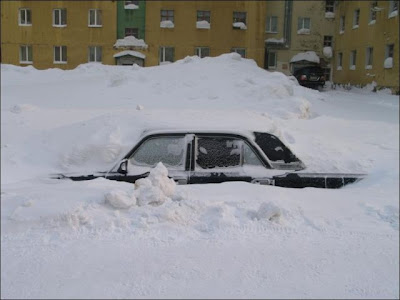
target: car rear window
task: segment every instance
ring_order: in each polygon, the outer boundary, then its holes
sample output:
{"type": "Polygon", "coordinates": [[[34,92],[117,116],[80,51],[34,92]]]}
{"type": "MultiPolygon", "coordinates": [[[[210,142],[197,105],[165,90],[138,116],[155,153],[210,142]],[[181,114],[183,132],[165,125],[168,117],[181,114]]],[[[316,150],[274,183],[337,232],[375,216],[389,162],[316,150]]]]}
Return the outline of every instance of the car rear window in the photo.
{"type": "Polygon", "coordinates": [[[260,147],[269,159],[273,162],[282,161],[286,163],[299,162],[301,161],[281,142],[279,138],[271,134],[258,132],[254,132],[255,136],[255,141],[260,147]]]}

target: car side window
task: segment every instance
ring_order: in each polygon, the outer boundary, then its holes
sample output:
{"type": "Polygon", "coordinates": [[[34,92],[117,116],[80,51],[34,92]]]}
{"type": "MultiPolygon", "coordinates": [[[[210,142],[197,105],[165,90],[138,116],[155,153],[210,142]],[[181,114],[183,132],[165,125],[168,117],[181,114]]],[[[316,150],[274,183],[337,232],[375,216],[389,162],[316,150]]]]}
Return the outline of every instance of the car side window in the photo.
{"type": "Polygon", "coordinates": [[[253,165],[263,165],[261,161],[247,143],[240,139],[227,137],[197,137],[196,160],[196,165],[202,169],[204,169],[238,167],[244,164],[253,165]]]}
{"type": "Polygon", "coordinates": [[[151,138],[145,141],[135,152],[130,159],[130,163],[134,165],[154,167],[157,163],[161,162],[168,168],[180,169],[184,169],[185,147],[185,138],[182,136],[173,136],[171,137],[161,137],[151,138]]]}

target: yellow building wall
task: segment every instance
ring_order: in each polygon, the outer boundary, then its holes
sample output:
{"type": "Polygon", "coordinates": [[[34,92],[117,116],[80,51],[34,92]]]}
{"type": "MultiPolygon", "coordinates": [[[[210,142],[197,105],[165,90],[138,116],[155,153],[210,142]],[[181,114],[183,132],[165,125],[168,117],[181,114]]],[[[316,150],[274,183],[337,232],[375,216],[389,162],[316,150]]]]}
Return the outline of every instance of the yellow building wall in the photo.
{"type": "Polygon", "coordinates": [[[342,1],[339,6],[339,11],[335,28],[335,35],[336,39],[335,46],[334,73],[334,82],[342,84],[350,84],[354,85],[359,84],[364,85],[375,81],[380,87],[390,87],[395,91],[399,91],[399,16],[388,18],[389,6],[389,1],[378,1],[378,7],[384,9],[376,13],[376,23],[368,26],[369,20],[370,1],[342,1]],[[387,44],[394,44],[394,61],[393,68],[388,69],[384,69],[385,51],[387,44]],[[366,69],[366,47],[373,47],[373,62],[372,69],[366,69]],[[359,28],[353,30],[353,11],[359,8],[360,10],[359,28]],[[356,70],[350,70],[350,53],[353,49],[357,51],[356,66],[356,70]],[[345,29],[342,35],[339,31],[339,17],[345,14],[345,29]],[[342,70],[337,70],[337,56],[339,52],[343,52],[343,57],[342,70]]]}
{"type": "Polygon", "coordinates": [[[20,65],[19,58],[20,45],[32,45],[33,49],[33,66],[39,69],[54,68],[69,69],[74,68],[80,64],[88,62],[88,46],[102,46],[102,62],[105,64],[115,64],[115,59],[112,57],[115,52],[112,48],[116,40],[117,26],[116,18],[117,14],[116,1],[108,1],[1,1],[1,59],[2,63],[20,65]],[[53,27],[53,9],[58,8],[67,8],[67,26],[63,28],[53,27]],[[98,28],[94,28],[88,27],[88,13],[89,9],[102,9],[102,27],[98,28]],[[67,64],[53,64],[53,46],[67,46],[67,64]],[[18,20],[19,8],[30,8],[32,16],[32,26],[18,26],[18,20]]]}
{"type": "Polygon", "coordinates": [[[231,52],[231,48],[246,48],[246,57],[255,60],[261,68],[264,63],[264,43],[263,34],[265,26],[265,21],[266,1],[150,1],[146,3],[146,42],[149,46],[146,59],[145,66],[153,66],[159,64],[159,46],[168,46],[175,47],[175,61],[185,57],[195,55],[195,47],[210,47],[210,56],[217,56],[222,54],[231,52]],[[211,29],[196,29],[197,14],[197,10],[206,10],[211,11],[211,29]],[[240,11],[247,12],[247,30],[232,29],[233,11],[240,11]],[[174,10],[174,28],[160,28],[160,23],[161,19],[160,14],[161,9],[174,10]]]}

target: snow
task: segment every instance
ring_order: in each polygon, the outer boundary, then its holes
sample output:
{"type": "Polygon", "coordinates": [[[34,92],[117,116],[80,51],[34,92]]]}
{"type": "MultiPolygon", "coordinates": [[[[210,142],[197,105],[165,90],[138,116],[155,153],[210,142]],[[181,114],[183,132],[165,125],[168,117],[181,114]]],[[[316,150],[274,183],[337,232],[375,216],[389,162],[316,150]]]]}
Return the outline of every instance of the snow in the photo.
{"type": "Polygon", "coordinates": [[[365,69],[369,69],[367,70],[372,69],[372,65],[367,65],[366,64],[365,69]]]}
{"type": "Polygon", "coordinates": [[[308,34],[306,35],[310,34],[310,29],[302,28],[298,30],[297,33],[298,34],[305,34],[303,35],[308,34]]]}
{"type": "Polygon", "coordinates": [[[174,28],[174,23],[172,21],[168,20],[165,20],[160,22],[160,27],[163,28],[174,28]]]}
{"type": "Polygon", "coordinates": [[[232,24],[234,28],[238,28],[242,30],[246,30],[247,28],[246,24],[245,24],[242,22],[235,22],[232,24]]]}
{"type": "Polygon", "coordinates": [[[305,52],[302,52],[295,55],[291,58],[290,63],[292,63],[300,61],[307,61],[317,63],[321,62],[320,61],[320,59],[318,55],[313,51],[309,51],[305,52]]]}
{"type": "Polygon", "coordinates": [[[323,48],[323,53],[326,58],[332,58],[333,52],[332,47],[328,46],[323,48]]]}
{"type": "Polygon", "coordinates": [[[396,11],[393,11],[389,14],[388,18],[392,18],[397,16],[398,14],[398,10],[394,10],[396,11]]]}
{"type": "Polygon", "coordinates": [[[210,29],[210,23],[208,21],[204,20],[200,21],[197,21],[196,24],[196,28],[201,29],[210,29]]]}
{"type": "Polygon", "coordinates": [[[393,58],[391,57],[389,57],[385,59],[384,64],[384,68],[393,68],[393,58]]]}
{"type": "Polygon", "coordinates": [[[344,30],[340,30],[339,33],[340,34],[344,34],[344,30]]]}
{"type": "Polygon", "coordinates": [[[399,292],[399,98],[384,91],[372,92],[374,83],[365,88],[312,90],[301,87],[282,73],[263,70],[252,60],[242,58],[236,53],[207,58],[189,57],[164,66],[142,68],[85,64],[68,71],[57,69],[40,70],[1,64],[1,292],[3,298],[293,298],[396,298],[399,292]],[[254,130],[275,133],[305,164],[309,171],[363,173],[369,174],[362,181],[337,190],[283,188],[238,182],[218,184],[177,185],[166,177],[167,171],[161,164],[152,170],[151,176],[134,184],[100,178],[88,181],[55,180],[48,177],[51,173],[70,172],[85,174],[95,171],[108,171],[128,152],[148,128],[185,128],[247,132],[254,130]]]}
{"type": "Polygon", "coordinates": [[[334,18],[335,17],[335,13],[333,12],[325,12],[325,18],[334,18]]]}
{"type": "Polygon", "coordinates": [[[139,49],[147,49],[148,47],[148,46],[144,41],[143,39],[137,39],[136,37],[132,36],[127,36],[122,39],[118,39],[116,43],[115,42],[114,47],[118,49],[122,48],[131,47],[135,47],[139,49]]]}
{"type": "Polygon", "coordinates": [[[368,25],[372,25],[376,23],[376,20],[371,20],[368,24],[368,25]]]}
{"type": "Polygon", "coordinates": [[[355,65],[351,65],[349,69],[351,70],[355,70],[356,68],[356,66],[355,65]]]}
{"type": "Polygon", "coordinates": [[[114,58],[120,57],[128,55],[136,57],[143,59],[147,58],[146,57],[146,55],[137,51],[129,50],[125,50],[123,51],[122,51],[113,55],[114,58]]]}
{"type": "Polygon", "coordinates": [[[353,25],[352,29],[356,29],[359,28],[359,25],[353,25]]]}
{"type": "Polygon", "coordinates": [[[284,38],[278,39],[273,38],[269,38],[265,40],[265,42],[270,43],[279,44],[283,44],[285,42],[284,38]]]}
{"type": "Polygon", "coordinates": [[[125,9],[132,10],[139,9],[139,6],[136,5],[132,3],[132,4],[125,5],[124,8],[125,9]]]}

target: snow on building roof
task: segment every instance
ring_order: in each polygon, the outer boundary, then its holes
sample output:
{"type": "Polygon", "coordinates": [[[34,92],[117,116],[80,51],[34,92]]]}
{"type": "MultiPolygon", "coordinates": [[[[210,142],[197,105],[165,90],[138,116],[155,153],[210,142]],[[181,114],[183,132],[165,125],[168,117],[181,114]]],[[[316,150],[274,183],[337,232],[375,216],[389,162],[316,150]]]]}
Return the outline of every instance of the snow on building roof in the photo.
{"type": "Polygon", "coordinates": [[[130,50],[125,50],[113,55],[115,56],[112,57],[116,58],[128,55],[136,57],[143,59],[147,58],[146,57],[146,55],[136,51],[130,50]]]}
{"type": "Polygon", "coordinates": [[[304,60],[307,61],[316,63],[320,63],[320,59],[318,55],[313,51],[309,51],[300,53],[294,55],[290,61],[290,63],[292,63],[304,60]]]}
{"type": "Polygon", "coordinates": [[[135,47],[142,49],[147,49],[148,47],[148,45],[141,39],[137,39],[136,37],[132,36],[126,36],[126,37],[122,39],[118,39],[114,46],[116,48],[135,47]]]}

